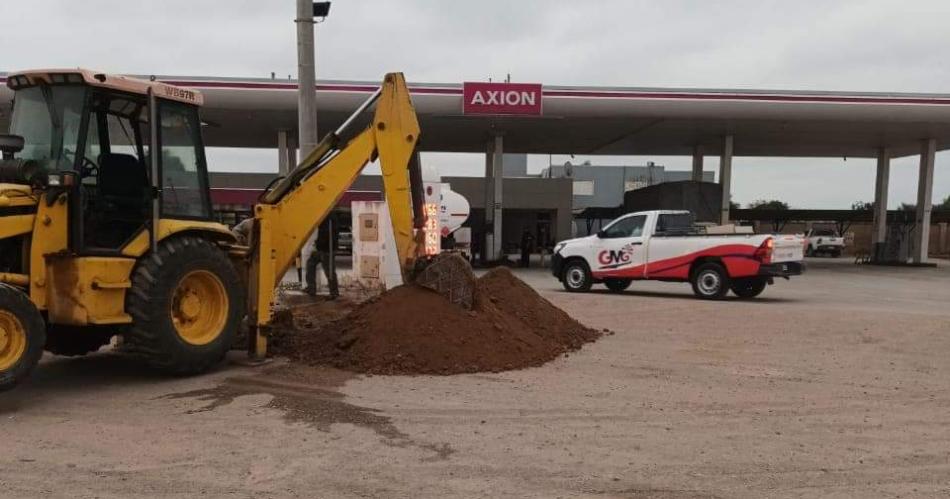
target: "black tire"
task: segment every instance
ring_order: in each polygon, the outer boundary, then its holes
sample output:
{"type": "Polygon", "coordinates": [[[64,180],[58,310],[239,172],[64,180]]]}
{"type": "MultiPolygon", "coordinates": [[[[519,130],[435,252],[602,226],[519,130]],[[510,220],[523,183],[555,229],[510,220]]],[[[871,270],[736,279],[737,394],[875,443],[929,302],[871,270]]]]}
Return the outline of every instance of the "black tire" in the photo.
{"type": "Polygon", "coordinates": [[[44,320],[34,305],[23,291],[5,284],[0,284],[0,327],[4,331],[0,331],[0,392],[10,390],[29,376],[41,358],[46,337],[44,320]]]}
{"type": "Polygon", "coordinates": [[[727,272],[723,266],[718,263],[711,262],[701,264],[695,268],[692,274],[691,279],[692,288],[696,296],[703,299],[716,300],[720,300],[726,296],[731,286],[731,282],[727,272]]]}
{"type": "Polygon", "coordinates": [[[604,280],[604,283],[608,290],[615,293],[620,293],[628,289],[632,282],[632,279],[614,278],[609,278],[604,280]]]}
{"type": "Polygon", "coordinates": [[[565,289],[570,292],[586,292],[590,290],[593,283],[593,277],[587,263],[579,259],[574,259],[566,262],[562,274],[561,282],[565,289]]]}
{"type": "Polygon", "coordinates": [[[734,294],[741,298],[746,299],[754,298],[762,293],[768,284],[767,280],[765,278],[755,277],[748,277],[750,278],[735,279],[732,283],[731,288],[734,294]]]}
{"type": "Polygon", "coordinates": [[[70,357],[83,356],[97,351],[102,347],[110,343],[111,339],[116,333],[110,329],[101,329],[94,327],[80,327],[57,325],[51,325],[47,327],[46,336],[45,350],[55,355],[70,357]]]}
{"type": "Polygon", "coordinates": [[[158,250],[142,258],[133,273],[132,284],[127,300],[127,311],[134,319],[124,336],[123,350],[144,359],[149,366],[171,374],[184,375],[201,373],[220,363],[232,346],[237,329],[244,314],[242,286],[235,269],[226,254],[213,243],[200,237],[184,236],[160,242],[158,250]],[[190,305],[199,307],[197,312],[192,308],[192,314],[200,317],[182,318],[181,311],[186,308],[179,293],[185,290],[192,292],[188,285],[195,276],[213,283],[212,300],[218,300],[217,306],[207,304],[209,300],[190,300],[190,305]],[[177,326],[192,320],[199,322],[208,319],[215,326],[197,330],[200,338],[192,336],[190,340],[177,326]]]}

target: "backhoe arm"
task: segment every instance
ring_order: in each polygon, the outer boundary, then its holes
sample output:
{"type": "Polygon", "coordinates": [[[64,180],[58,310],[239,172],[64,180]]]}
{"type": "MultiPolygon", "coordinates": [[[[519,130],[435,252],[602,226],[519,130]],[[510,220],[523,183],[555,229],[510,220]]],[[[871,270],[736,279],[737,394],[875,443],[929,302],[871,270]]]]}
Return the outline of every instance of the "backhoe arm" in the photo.
{"type": "Polygon", "coordinates": [[[252,354],[263,357],[266,344],[258,329],[270,323],[275,289],[314,231],[332,210],[366,165],[378,157],[382,169],[385,197],[389,207],[400,265],[406,282],[421,247],[413,231],[419,224],[421,185],[417,173],[410,175],[411,170],[418,167],[414,156],[420,130],[403,75],[399,73],[386,74],[382,88],[334,133],[329,134],[293,172],[274,186],[255,207],[255,230],[252,244],[249,280],[249,314],[256,333],[251,346],[252,354]],[[373,122],[341,149],[336,150],[343,129],[378,98],[373,122]]]}

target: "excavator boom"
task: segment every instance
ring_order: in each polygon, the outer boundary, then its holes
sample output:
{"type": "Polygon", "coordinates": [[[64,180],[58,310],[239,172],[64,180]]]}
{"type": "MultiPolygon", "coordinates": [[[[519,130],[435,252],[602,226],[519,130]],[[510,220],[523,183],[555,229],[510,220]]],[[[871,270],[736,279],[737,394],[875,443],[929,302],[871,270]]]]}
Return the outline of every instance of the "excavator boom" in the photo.
{"type": "Polygon", "coordinates": [[[254,332],[251,347],[252,355],[263,356],[267,345],[259,330],[270,323],[276,287],[314,231],[333,209],[366,165],[378,158],[381,166],[385,194],[393,226],[396,249],[405,282],[409,282],[420,253],[420,237],[414,229],[421,226],[421,184],[415,150],[421,132],[402,73],[386,74],[382,87],[336,131],[326,136],[292,173],[275,184],[260,200],[254,209],[255,227],[251,240],[251,253],[248,298],[254,332]],[[346,127],[375,102],[376,106],[372,123],[341,148],[337,148],[346,127]]]}

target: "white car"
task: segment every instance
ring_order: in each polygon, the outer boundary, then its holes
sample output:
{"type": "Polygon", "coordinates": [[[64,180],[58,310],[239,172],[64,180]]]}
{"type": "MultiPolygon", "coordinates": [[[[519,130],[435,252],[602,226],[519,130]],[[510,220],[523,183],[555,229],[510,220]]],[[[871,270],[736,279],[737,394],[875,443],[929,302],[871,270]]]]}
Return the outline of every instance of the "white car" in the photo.
{"type": "Polygon", "coordinates": [[[845,246],[845,240],[837,231],[829,229],[812,229],[806,233],[807,245],[806,253],[810,256],[814,256],[820,254],[826,254],[836,258],[841,255],[845,246]]]}
{"type": "Polygon", "coordinates": [[[655,280],[691,283],[696,296],[706,299],[721,299],[731,290],[742,299],[758,296],[776,277],[787,278],[804,272],[803,258],[804,242],[800,236],[782,235],[758,235],[727,230],[723,227],[709,228],[695,225],[689,211],[648,211],[628,214],[618,218],[595,235],[557,243],[552,261],[552,272],[569,292],[587,292],[593,284],[602,283],[613,292],[622,292],[635,280],[655,280]]]}

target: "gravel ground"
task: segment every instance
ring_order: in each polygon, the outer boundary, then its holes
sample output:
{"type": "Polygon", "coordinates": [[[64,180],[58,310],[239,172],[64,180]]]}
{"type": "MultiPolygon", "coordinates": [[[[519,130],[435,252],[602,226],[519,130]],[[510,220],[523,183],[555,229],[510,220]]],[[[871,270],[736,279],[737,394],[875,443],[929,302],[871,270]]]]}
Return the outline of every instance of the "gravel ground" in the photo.
{"type": "Polygon", "coordinates": [[[337,371],[302,369],[278,361],[260,369],[230,365],[202,378],[170,379],[150,374],[120,356],[100,354],[80,359],[46,358],[29,384],[0,397],[0,497],[593,497],[656,498],[865,497],[950,497],[950,264],[934,269],[859,268],[844,260],[816,259],[807,276],[770,287],[759,300],[712,303],[693,300],[686,284],[638,283],[621,296],[602,292],[568,295],[543,271],[522,271],[519,275],[584,324],[616,332],[543,367],[505,373],[432,377],[359,377],[337,371]]]}

